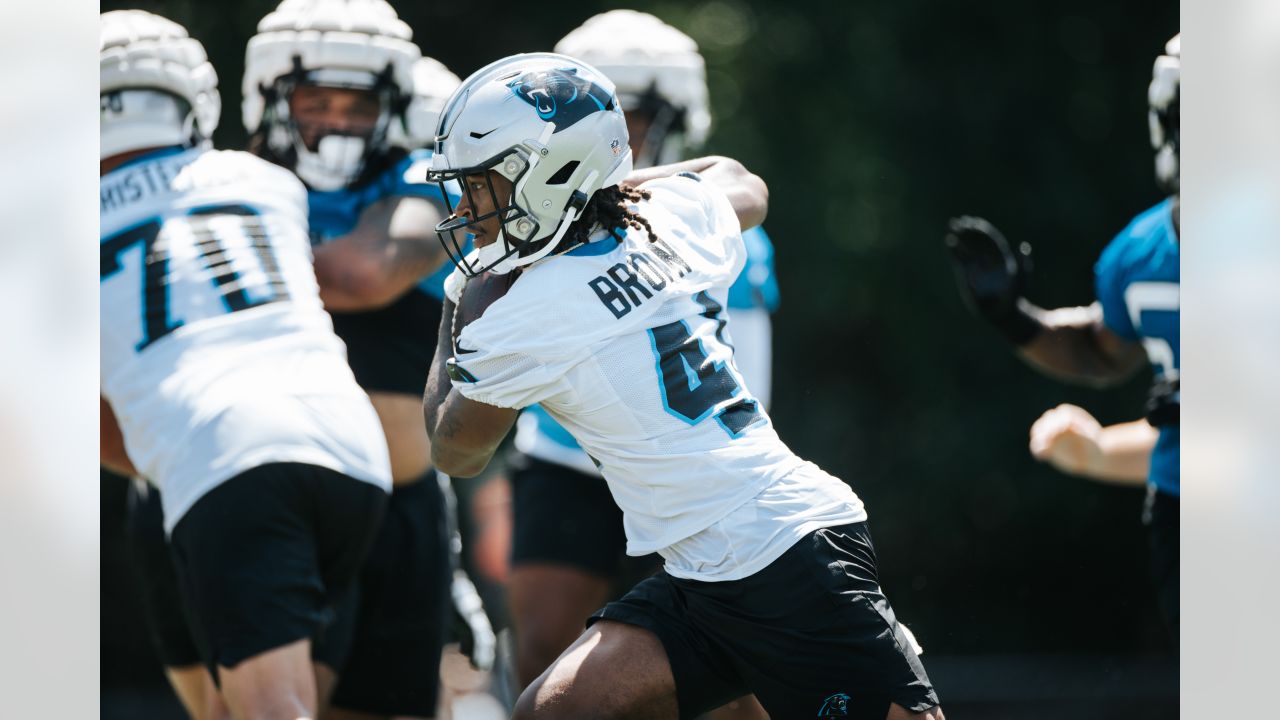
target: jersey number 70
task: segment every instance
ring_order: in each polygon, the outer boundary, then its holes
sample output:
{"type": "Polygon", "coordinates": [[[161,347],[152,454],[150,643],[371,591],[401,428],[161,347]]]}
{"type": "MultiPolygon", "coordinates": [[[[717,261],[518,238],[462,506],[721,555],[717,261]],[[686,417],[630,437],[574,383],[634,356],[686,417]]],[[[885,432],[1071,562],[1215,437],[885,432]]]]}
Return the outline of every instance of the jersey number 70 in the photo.
{"type": "MultiPolygon", "coordinates": [[[[196,253],[200,257],[228,313],[288,299],[287,288],[270,246],[270,241],[260,215],[251,207],[239,203],[195,208],[179,219],[190,233],[196,253]],[[213,221],[230,216],[239,220],[230,232],[242,233],[266,277],[265,288],[252,297],[233,261],[228,245],[228,224],[213,221]]],[[[170,240],[165,218],[154,218],[103,240],[100,246],[100,280],[105,281],[123,268],[121,257],[128,251],[139,250],[142,260],[141,296],[143,335],[135,350],[140,351],[183,325],[183,319],[172,318],[170,310],[170,240]]]]}

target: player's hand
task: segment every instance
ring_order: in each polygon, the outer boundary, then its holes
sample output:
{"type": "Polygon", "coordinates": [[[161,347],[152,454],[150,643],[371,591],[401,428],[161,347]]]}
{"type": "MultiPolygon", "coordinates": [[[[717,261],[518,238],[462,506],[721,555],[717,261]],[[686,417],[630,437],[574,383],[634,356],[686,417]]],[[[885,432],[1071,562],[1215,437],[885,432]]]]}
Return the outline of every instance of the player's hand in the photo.
{"type": "Polygon", "coordinates": [[[1026,301],[1022,299],[1032,267],[1030,246],[1024,242],[1015,247],[1008,242],[1000,231],[983,218],[964,216],[950,220],[944,242],[950,253],[960,293],[971,310],[992,324],[1017,345],[1026,344],[1039,330],[1040,324],[1030,317],[1026,309],[1026,301]]]}
{"type": "Polygon", "coordinates": [[[1098,466],[1102,459],[1102,449],[1100,443],[1102,425],[1089,413],[1076,405],[1062,404],[1044,413],[1032,426],[1030,432],[1030,451],[1036,459],[1048,463],[1063,472],[1077,475],[1088,474],[1090,469],[1098,466]]]}

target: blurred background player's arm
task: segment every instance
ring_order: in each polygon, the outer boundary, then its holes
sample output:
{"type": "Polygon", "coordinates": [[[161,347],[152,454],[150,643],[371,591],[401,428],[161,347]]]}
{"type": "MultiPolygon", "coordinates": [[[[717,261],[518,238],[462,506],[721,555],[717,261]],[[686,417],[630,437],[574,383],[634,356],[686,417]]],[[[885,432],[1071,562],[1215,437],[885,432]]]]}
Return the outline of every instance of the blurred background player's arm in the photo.
{"type": "Polygon", "coordinates": [[[671,176],[684,172],[697,173],[703,181],[715,186],[727,196],[739,219],[741,228],[745,230],[762,224],[767,214],[769,190],[763,180],[751,172],[737,160],[721,156],[707,156],[674,163],[651,167],[633,171],[621,184],[626,187],[635,187],[649,180],[671,176]]]}
{"type": "Polygon", "coordinates": [[[1049,310],[1037,307],[1023,297],[1031,267],[1031,248],[1026,242],[1013,247],[996,228],[982,218],[962,217],[951,220],[945,242],[951,254],[961,295],[974,312],[992,325],[1017,347],[1019,355],[1031,365],[1048,374],[1067,381],[1098,386],[1115,384],[1129,377],[1146,363],[1146,356],[1141,344],[1121,338],[1105,327],[1100,305],[1049,310]]]}
{"type": "Polygon", "coordinates": [[[1032,426],[1030,432],[1030,449],[1034,457],[1065,473],[1113,484],[1139,486],[1146,483],[1152,453],[1159,433],[1145,419],[1103,427],[1089,412],[1075,405],[1062,404],[1044,413],[1032,426]]]}
{"type": "Polygon", "coordinates": [[[350,311],[376,309],[390,304],[410,289],[423,277],[438,269],[445,260],[445,253],[434,231],[435,225],[444,217],[438,205],[425,197],[397,196],[382,200],[368,207],[362,214],[356,227],[346,235],[314,248],[315,268],[325,308],[332,311],[350,311]]]}
{"type": "Polygon", "coordinates": [[[128,477],[134,477],[140,474],[129,458],[124,445],[123,437],[113,410],[105,397],[100,396],[100,462],[102,466],[120,475],[128,477]]]}

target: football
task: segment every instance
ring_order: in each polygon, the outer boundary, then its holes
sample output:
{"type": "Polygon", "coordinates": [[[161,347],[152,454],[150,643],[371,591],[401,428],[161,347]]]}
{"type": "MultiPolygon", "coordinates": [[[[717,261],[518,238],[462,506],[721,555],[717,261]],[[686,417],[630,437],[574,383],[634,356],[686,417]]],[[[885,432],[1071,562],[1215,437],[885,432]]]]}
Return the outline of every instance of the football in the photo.
{"type": "Polygon", "coordinates": [[[490,305],[505,295],[520,275],[519,268],[505,274],[498,274],[486,272],[469,279],[465,284],[454,313],[453,330],[453,338],[455,345],[463,328],[481,316],[490,305]]]}

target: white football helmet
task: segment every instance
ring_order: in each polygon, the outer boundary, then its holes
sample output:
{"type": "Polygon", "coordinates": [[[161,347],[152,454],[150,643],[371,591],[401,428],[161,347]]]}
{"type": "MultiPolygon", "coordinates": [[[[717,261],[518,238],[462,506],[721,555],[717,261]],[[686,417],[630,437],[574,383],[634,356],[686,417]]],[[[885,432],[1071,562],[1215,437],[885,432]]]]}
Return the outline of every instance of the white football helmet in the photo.
{"type": "Polygon", "coordinates": [[[1153,77],[1148,89],[1149,112],[1148,117],[1151,143],[1156,152],[1155,165],[1157,179],[1163,189],[1170,192],[1177,192],[1179,188],[1180,112],[1180,33],[1166,43],[1164,54],[1157,57],[1153,67],[1153,77]]]}
{"type": "Polygon", "coordinates": [[[393,123],[388,136],[389,144],[411,151],[424,147],[431,148],[434,144],[435,131],[439,121],[440,112],[449,98],[461,83],[460,79],[437,60],[424,56],[415,63],[413,70],[412,96],[405,111],[403,124],[393,123]]]}
{"type": "MultiPolygon", "coordinates": [[[[501,274],[569,249],[558,245],[596,191],[619,183],[633,169],[626,126],[612,83],[597,70],[572,58],[551,53],[513,55],[484,67],[466,79],[444,107],[436,134],[436,152],[427,179],[443,184],[462,180],[464,176],[495,171],[513,183],[512,197],[499,200],[490,181],[489,191],[497,209],[479,218],[452,214],[436,228],[447,251],[464,274],[471,276],[487,271],[501,274]],[[495,216],[500,217],[500,232],[493,243],[464,255],[467,227],[495,216]]],[[[475,207],[468,184],[460,182],[470,207],[475,207]]]]}
{"type": "Polygon", "coordinates": [[[100,111],[101,158],[144,148],[207,143],[217,125],[221,107],[216,74],[201,44],[180,25],[160,16],[140,10],[120,10],[100,14],[100,111]]]}
{"type": "Polygon", "coordinates": [[[642,112],[652,116],[653,120],[643,145],[643,156],[636,157],[636,166],[641,167],[678,161],[703,145],[711,127],[705,64],[695,40],[656,17],[646,13],[624,9],[610,11],[592,17],[557,43],[555,51],[581,60],[598,69],[614,82],[625,113],[642,112]]]}
{"type": "Polygon", "coordinates": [[[392,122],[403,122],[413,83],[414,64],[422,57],[409,29],[385,0],[285,0],[262,20],[247,47],[243,92],[242,116],[245,127],[250,133],[262,132],[267,150],[311,187],[320,190],[341,189],[357,179],[371,157],[386,151],[392,122]],[[357,136],[340,128],[322,129],[315,147],[307,147],[289,110],[290,96],[299,83],[366,90],[376,93],[381,107],[380,116],[371,133],[357,136]]]}

